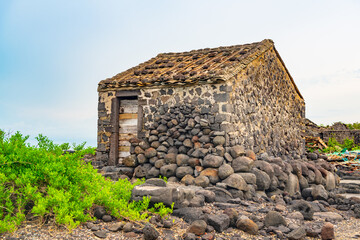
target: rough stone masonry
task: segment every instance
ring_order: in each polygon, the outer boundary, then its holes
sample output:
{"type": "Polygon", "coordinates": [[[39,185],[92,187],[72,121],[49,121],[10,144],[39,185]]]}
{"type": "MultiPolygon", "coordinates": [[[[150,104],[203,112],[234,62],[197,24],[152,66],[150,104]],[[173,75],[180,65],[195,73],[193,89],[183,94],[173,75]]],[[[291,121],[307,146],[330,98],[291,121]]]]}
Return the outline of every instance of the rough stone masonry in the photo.
{"type": "Polygon", "coordinates": [[[276,157],[300,159],[304,153],[304,142],[300,135],[304,123],[305,105],[304,100],[270,39],[258,43],[198,50],[188,52],[160,54],[146,62],[99,83],[99,105],[97,161],[93,163],[100,168],[106,166],[117,166],[122,168],[118,175],[124,174],[130,176],[152,178],[160,176],[175,177],[181,180],[188,175],[194,177],[207,176],[202,180],[214,184],[226,176],[218,176],[219,169],[227,169],[229,165],[236,172],[247,172],[251,170],[255,160],[246,155],[245,149],[257,155],[264,153],[276,157]]]}

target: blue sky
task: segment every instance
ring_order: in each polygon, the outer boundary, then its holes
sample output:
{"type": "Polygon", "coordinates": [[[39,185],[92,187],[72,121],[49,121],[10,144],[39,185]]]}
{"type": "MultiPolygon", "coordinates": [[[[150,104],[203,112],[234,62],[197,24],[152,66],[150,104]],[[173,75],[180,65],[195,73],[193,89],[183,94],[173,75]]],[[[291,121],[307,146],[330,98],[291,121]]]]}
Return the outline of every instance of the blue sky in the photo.
{"type": "Polygon", "coordinates": [[[79,142],[87,141],[89,145],[96,146],[97,114],[97,83],[101,80],[114,75],[147,60],[161,52],[173,52],[254,42],[269,38],[273,39],[278,50],[306,101],[307,117],[317,123],[330,124],[335,121],[352,122],[360,121],[360,2],[355,0],[333,1],[329,0],[307,1],[251,1],[229,0],[218,1],[212,0],[153,1],[67,0],[31,0],[0,0],[0,128],[9,131],[20,131],[33,137],[41,133],[58,142],[79,142]]]}

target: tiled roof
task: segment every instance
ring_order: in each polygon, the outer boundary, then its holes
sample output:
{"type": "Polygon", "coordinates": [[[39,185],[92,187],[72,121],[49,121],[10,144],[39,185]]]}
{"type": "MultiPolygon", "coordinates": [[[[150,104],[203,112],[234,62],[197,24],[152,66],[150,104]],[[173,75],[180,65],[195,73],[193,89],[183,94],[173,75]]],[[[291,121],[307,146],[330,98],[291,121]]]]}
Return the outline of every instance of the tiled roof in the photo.
{"type": "MultiPolygon", "coordinates": [[[[264,41],[248,44],[231,46],[227,47],[209,48],[177,53],[163,53],[145,62],[118,74],[111,78],[100,81],[98,91],[105,91],[109,89],[130,89],[165,86],[182,86],[186,85],[224,82],[243,69],[255,59],[274,45],[273,41],[269,39],[262,40],[264,41]]],[[[301,95],[293,81],[296,91],[301,95]]]]}
{"type": "Polygon", "coordinates": [[[273,46],[273,40],[265,40],[250,44],[238,45],[226,47],[210,48],[178,53],[163,53],[135,67],[129,69],[110,78],[104,80],[99,83],[99,90],[111,88],[136,88],[167,85],[175,85],[179,86],[197,83],[212,83],[225,81],[234,73],[238,72],[239,68],[242,69],[248,64],[272,46],[273,46]]]}

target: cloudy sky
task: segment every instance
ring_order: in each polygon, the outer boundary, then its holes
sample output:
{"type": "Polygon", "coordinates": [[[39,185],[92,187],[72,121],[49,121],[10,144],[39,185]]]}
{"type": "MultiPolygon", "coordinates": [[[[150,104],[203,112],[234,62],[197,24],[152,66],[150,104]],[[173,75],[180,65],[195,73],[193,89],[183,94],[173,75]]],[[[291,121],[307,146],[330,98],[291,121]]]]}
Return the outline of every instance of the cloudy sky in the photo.
{"type": "Polygon", "coordinates": [[[133,66],[145,61],[161,52],[175,52],[210,47],[214,47],[256,42],[268,38],[273,39],[278,50],[306,101],[307,117],[317,123],[330,124],[336,121],[351,122],[360,122],[360,1],[354,0],[331,1],[331,0],[274,1],[210,0],[183,0],[179,1],[135,0],[124,1],[118,0],[20,0],[4,1],[0,0],[0,129],[13,132],[18,130],[33,137],[41,133],[58,142],[79,142],[87,141],[89,145],[96,146],[97,108],[97,83],[101,80],[112,76],[133,66]]]}

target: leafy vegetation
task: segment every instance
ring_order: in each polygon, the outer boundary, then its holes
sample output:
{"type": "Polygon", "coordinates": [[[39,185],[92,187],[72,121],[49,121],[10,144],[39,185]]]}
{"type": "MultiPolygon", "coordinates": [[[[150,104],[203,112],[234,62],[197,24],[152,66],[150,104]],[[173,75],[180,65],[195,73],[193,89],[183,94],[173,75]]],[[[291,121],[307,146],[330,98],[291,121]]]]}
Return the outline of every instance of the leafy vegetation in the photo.
{"type": "Polygon", "coordinates": [[[12,135],[6,134],[0,130],[0,232],[13,231],[27,218],[35,217],[41,220],[52,219],[57,223],[67,226],[70,230],[76,227],[81,223],[93,219],[92,208],[98,205],[103,206],[114,216],[119,218],[124,217],[134,220],[147,219],[150,212],[164,216],[172,212],[172,210],[160,204],[148,211],[150,198],[145,198],[140,202],[131,201],[131,191],[134,186],[143,182],[138,181],[133,185],[127,180],[112,181],[104,178],[95,171],[90,163],[86,164],[81,160],[84,155],[89,153],[94,154],[95,148],[85,148],[85,143],[79,145],[73,144],[73,149],[78,150],[72,154],[66,153],[62,150],[68,149],[70,145],[66,143],[61,145],[55,144],[45,136],[40,135],[36,138],[38,142],[37,147],[26,143],[28,136],[24,136],[18,132],[12,135]]]}
{"type": "Polygon", "coordinates": [[[358,122],[354,122],[356,123],[346,124],[346,125],[349,129],[356,130],[354,129],[360,130],[360,123],[358,122]]]}
{"type": "Polygon", "coordinates": [[[352,150],[359,150],[360,148],[360,146],[358,146],[354,143],[354,139],[347,139],[349,138],[344,139],[344,143],[342,144],[338,142],[335,138],[329,138],[328,142],[327,143],[328,148],[323,149],[322,151],[327,153],[338,152],[342,151],[343,149],[352,150]]]}

